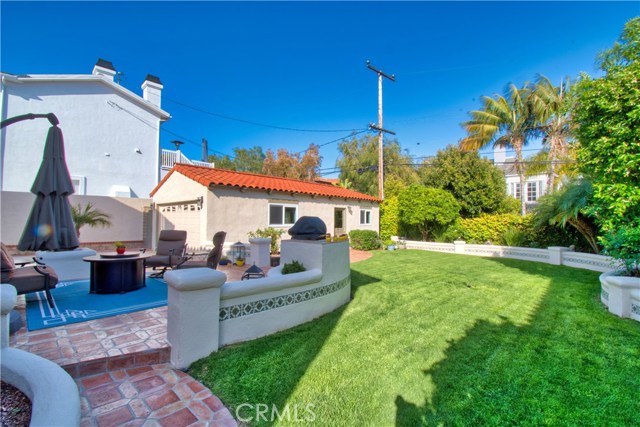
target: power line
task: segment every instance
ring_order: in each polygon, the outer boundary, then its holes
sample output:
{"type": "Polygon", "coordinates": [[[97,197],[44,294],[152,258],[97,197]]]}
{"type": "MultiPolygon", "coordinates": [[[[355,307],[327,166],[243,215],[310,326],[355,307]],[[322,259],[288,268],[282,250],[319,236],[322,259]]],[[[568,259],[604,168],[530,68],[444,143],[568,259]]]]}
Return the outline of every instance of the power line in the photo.
{"type": "MultiPolygon", "coordinates": [[[[333,143],[349,138],[354,137],[359,134],[370,131],[370,129],[363,129],[357,132],[353,132],[348,135],[320,144],[317,144],[317,147],[320,148],[333,143]]],[[[298,152],[297,154],[301,154],[306,152],[310,149],[308,148],[306,149],[298,152]]]]}
{"type": "Polygon", "coordinates": [[[331,133],[334,132],[346,132],[354,130],[352,129],[335,129],[331,130],[313,129],[307,129],[286,127],[262,123],[256,122],[249,120],[233,117],[226,115],[209,111],[183,103],[179,101],[170,99],[163,95],[163,99],[193,110],[205,114],[224,119],[257,126],[282,130],[301,132],[331,133]]]}

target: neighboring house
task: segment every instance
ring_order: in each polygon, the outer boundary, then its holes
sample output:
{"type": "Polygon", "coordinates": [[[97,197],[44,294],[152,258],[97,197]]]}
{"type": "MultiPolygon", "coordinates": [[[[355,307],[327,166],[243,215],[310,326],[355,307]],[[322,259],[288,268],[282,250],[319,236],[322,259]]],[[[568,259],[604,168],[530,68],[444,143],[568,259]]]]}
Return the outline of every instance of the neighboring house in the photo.
{"type": "MultiPolygon", "coordinates": [[[[117,73],[111,62],[99,59],[91,74],[71,75],[14,75],[1,72],[1,120],[29,113],[53,113],[58,117],[64,137],[67,166],[75,184],[76,194],[85,195],[128,197],[147,197],[160,180],[160,125],[171,116],[161,108],[161,96],[163,85],[158,77],[148,75],[142,85],[142,97],[113,81],[117,73]]],[[[1,170],[0,189],[4,191],[29,192],[41,161],[49,123],[45,118],[16,123],[3,129],[1,136],[0,164],[1,170]]]]}
{"type": "Polygon", "coordinates": [[[515,157],[506,157],[506,149],[496,147],[494,150],[494,163],[498,168],[502,170],[505,176],[507,189],[507,194],[519,200],[522,194],[524,195],[527,206],[532,206],[536,205],[538,199],[547,193],[547,185],[548,175],[542,174],[527,176],[523,193],[520,183],[520,179],[515,168],[515,157]]]}
{"type": "MultiPolygon", "coordinates": [[[[247,242],[249,232],[270,227],[287,230],[302,216],[317,216],[327,224],[327,231],[333,235],[339,235],[355,229],[379,230],[379,200],[371,196],[332,185],[310,182],[278,177],[181,164],[176,164],[151,193],[157,213],[157,229],[182,229],[188,232],[188,245],[192,247],[211,246],[212,236],[218,231],[227,231],[226,243],[247,242]]],[[[285,232],[283,238],[289,238],[285,232]]]]}

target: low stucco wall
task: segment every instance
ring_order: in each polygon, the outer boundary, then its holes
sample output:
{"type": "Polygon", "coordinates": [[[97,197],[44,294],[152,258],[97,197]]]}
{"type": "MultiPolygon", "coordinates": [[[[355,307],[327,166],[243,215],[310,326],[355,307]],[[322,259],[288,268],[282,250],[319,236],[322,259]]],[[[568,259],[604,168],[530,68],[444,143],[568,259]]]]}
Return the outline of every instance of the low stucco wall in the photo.
{"type": "Polygon", "coordinates": [[[351,286],[348,241],[337,242],[288,240],[282,243],[282,264],[297,260],[305,266],[306,271],[282,276],[280,267],[270,270],[268,277],[246,281],[224,283],[224,274],[206,268],[171,271],[165,274],[169,289],[168,314],[168,339],[171,344],[171,361],[179,368],[187,368],[189,364],[224,345],[245,341],[272,334],[312,320],[345,304],[350,300],[351,286]],[[210,325],[203,329],[202,324],[210,325]]]}
{"type": "MultiPolygon", "coordinates": [[[[84,227],[80,229],[81,234],[79,239],[81,243],[112,242],[119,240],[125,242],[150,240],[149,232],[150,228],[149,220],[150,214],[145,212],[150,209],[151,199],[129,198],[120,198],[100,196],[84,196],[72,195],[69,199],[72,205],[80,204],[83,208],[89,202],[96,208],[110,215],[112,226],[104,228],[100,227],[94,228],[84,227]]],[[[27,192],[20,192],[2,191],[0,195],[0,230],[2,237],[2,242],[10,246],[16,245],[20,239],[35,198],[34,194],[27,192]]]]}

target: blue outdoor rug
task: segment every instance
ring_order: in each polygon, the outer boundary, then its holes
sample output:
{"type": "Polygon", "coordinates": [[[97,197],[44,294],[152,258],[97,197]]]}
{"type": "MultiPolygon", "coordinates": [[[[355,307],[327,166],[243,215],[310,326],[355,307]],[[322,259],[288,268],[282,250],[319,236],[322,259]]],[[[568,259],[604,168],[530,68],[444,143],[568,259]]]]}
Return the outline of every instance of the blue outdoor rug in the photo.
{"type": "Polygon", "coordinates": [[[60,326],[128,313],[167,305],[167,285],[163,280],[146,277],[146,287],[123,294],[89,294],[89,280],[74,281],[58,283],[55,289],[50,290],[54,300],[54,309],[50,308],[44,292],[28,294],[26,307],[27,327],[30,331],[60,326]]]}

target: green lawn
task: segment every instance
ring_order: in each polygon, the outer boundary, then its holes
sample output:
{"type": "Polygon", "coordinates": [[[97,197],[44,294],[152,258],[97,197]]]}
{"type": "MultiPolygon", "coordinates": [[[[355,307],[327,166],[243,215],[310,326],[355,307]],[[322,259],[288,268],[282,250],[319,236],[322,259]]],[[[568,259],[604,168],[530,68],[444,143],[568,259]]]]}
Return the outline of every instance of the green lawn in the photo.
{"type": "MultiPolygon", "coordinates": [[[[300,327],[258,340],[228,347],[194,364],[189,373],[207,385],[233,412],[241,403],[277,405],[278,410],[299,408],[299,420],[310,416],[308,404],[315,415],[314,423],[296,422],[292,414],[275,425],[356,426],[598,426],[640,426],[640,323],[611,316],[599,302],[598,273],[517,260],[481,258],[410,250],[375,253],[372,258],[352,265],[352,301],[345,307],[300,327]]],[[[244,419],[254,414],[246,405],[240,413],[244,419]]],[[[272,425],[269,421],[252,425],[272,425]]]]}

